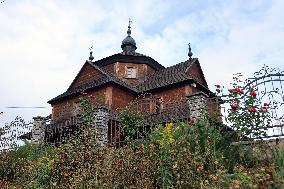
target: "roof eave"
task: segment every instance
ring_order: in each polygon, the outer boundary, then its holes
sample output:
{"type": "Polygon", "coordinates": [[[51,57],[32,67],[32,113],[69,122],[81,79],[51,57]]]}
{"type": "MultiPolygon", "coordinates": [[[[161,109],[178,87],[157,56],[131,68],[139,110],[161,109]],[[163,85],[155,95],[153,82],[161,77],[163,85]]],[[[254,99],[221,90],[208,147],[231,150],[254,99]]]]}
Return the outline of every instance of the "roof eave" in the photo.
{"type": "Polygon", "coordinates": [[[117,62],[133,63],[142,64],[146,64],[156,70],[164,69],[165,67],[152,58],[148,56],[141,56],[125,55],[118,53],[102,59],[98,60],[92,63],[100,67],[104,66],[117,62]]]}
{"type": "Polygon", "coordinates": [[[95,89],[99,89],[104,87],[110,84],[115,84],[113,85],[120,86],[118,87],[126,90],[132,94],[137,95],[135,94],[139,94],[138,93],[136,89],[132,89],[117,82],[112,80],[110,80],[106,82],[99,85],[88,88],[84,90],[82,90],[76,91],[72,93],[65,96],[59,97],[64,94],[64,93],[52,99],[47,102],[48,103],[52,105],[56,103],[64,100],[73,98],[78,96],[83,92],[88,92],[95,89]]]}
{"type": "Polygon", "coordinates": [[[157,87],[141,91],[140,89],[139,93],[152,92],[158,91],[158,90],[170,88],[174,86],[174,87],[183,85],[184,84],[190,84],[194,83],[196,84],[196,88],[197,88],[201,91],[205,93],[211,97],[215,96],[215,93],[214,93],[209,89],[205,86],[201,84],[192,78],[190,78],[179,82],[171,83],[169,83],[169,84],[157,87]]]}

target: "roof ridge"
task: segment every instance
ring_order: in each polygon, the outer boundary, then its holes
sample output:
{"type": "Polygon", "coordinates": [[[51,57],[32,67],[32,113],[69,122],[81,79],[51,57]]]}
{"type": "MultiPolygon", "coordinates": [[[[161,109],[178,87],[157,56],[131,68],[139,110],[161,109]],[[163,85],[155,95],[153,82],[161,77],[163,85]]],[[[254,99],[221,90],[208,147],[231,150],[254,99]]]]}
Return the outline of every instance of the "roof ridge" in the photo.
{"type": "Polygon", "coordinates": [[[130,55],[121,53],[117,53],[110,56],[97,60],[91,63],[98,65],[99,67],[103,66],[119,61],[123,61],[130,62],[135,61],[132,63],[143,63],[147,64],[156,70],[159,70],[164,68],[164,66],[154,59],[152,57],[144,55],[140,53],[135,53],[138,55],[130,55]]]}
{"type": "Polygon", "coordinates": [[[100,67],[94,64],[94,63],[90,64],[95,67],[95,68],[99,70],[110,80],[117,83],[118,84],[124,85],[124,86],[129,88],[130,89],[134,90],[136,93],[136,88],[133,88],[133,87],[129,85],[125,82],[119,78],[117,77],[112,73],[102,67],[100,67]]]}
{"type": "Polygon", "coordinates": [[[157,88],[173,84],[182,81],[193,79],[191,76],[186,74],[186,70],[195,62],[196,62],[197,58],[192,59],[184,61],[157,71],[152,75],[148,77],[145,81],[136,86],[137,90],[139,91],[150,90],[154,88],[157,88]]]}
{"type": "Polygon", "coordinates": [[[166,69],[178,66],[188,63],[192,64],[193,63],[198,59],[196,58],[191,59],[193,60],[187,60],[183,62],[178,63],[174,65],[172,65],[168,67],[164,68],[166,69]]]}

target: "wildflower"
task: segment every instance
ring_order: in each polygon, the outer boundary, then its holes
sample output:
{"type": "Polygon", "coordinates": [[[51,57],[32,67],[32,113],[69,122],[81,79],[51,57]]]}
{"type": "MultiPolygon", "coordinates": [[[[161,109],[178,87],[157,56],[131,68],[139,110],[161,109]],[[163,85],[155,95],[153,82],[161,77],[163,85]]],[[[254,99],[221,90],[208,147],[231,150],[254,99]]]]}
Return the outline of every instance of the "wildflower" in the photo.
{"type": "MultiPolygon", "coordinates": [[[[174,139],[173,138],[172,132],[173,124],[174,123],[167,123],[164,129],[163,130],[163,140],[167,140],[165,141],[169,144],[172,143],[174,139]]],[[[162,140],[160,144],[162,145],[162,140]]]]}
{"type": "Polygon", "coordinates": [[[255,113],[256,112],[256,108],[255,107],[252,107],[248,108],[248,111],[251,113],[255,113]]]}
{"type": "Polygon", "coordinates": [[[88,98],[90,98],[94,99],[96,97],[93,95],[89,95],[88,98]]]}
{"type": "Polygon", "coordinates": [[[169,136],[168,144],[171,144],[174,140],[172,136],[169,136]]]}
{"type": "Polygon", "coordinates": [[[244,92],[245,91],[241,90],[241,88],[237,87],[236,90],[237,93],[240,94],[244,94],[244,92]]]}
{"type": "Polygon", "coordinates": [[[194,125],[194,120],[193,119],[189,119],[188,121],[188,125],[194,125]]]}
{"type": "Polygon", "coordinates": [[[168,131],[172,129],[173,125],[173,123],[167,123],[165,129],[168,131]]]}
{"type": "Polygon", "coordinates": [[[85,130],[84,128],[83,135],[84,137],[88,137],[90,135],[90,131],[87,127],[85,130]]]}
{"type": "Polygon", "coordinates": [[[268,168],[267,172],[269,173],[273,173],[275,169],[275,168],[274,164],[271,164],[268,168]]]}
{"type": "Polygon", "coordinates": [[[271,104],[268,102],[267,102],[263,104],[265,105],[263,106],[267,107],[271,104]]]}
{"type": "Polygon", "coordinates": [[[215,87],[219,89],[220,88],[222,87],[218,84],[216,84],[215,87]]]}
{"type": "Polygon", "coordinates": [[[218,176],[216,175],[211,174],[210,176],[209,174],[209,178],[214,181],[217,181],[218,180],[218,176]]]}
{"type": "Polygon", "coordinates": [[[239,87],[231,89],[229,89],[230,94],[231,93],[238,94],[244,94],[244,91],[239,87]]]}
{"type": "Polygon", "coordinates": [[[234,110],[235,110],[239,108],[240,107],[238,103],[232,103],[234,104],[230,104],[230,105],[233,111],[234,110]]]}
{"type": "Polygon", "coordinates": [[[248,94],[254,97],[256,97],[256,95],[257,95],[255,91],[252,91],[248,94]]]}
{"type": "Polygon", "coordinates": [[[140,149],[143,153],[144,151],[144,144],[141,144],[140,147],[140,149]]]}

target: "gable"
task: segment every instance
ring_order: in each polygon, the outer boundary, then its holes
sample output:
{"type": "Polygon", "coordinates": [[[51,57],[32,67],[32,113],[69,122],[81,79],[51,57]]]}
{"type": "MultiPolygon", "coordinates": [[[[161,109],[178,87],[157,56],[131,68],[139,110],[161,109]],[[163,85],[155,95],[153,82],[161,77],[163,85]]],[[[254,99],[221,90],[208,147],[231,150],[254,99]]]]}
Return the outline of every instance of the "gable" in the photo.
{"type": "Polygon", "coordinates": [[[89,63],[85,63],[73,81],[68,89],[68,90],[73,89],[84,84],[86,84],[92,81],[100,79],[103,75],[100,71],[96,69],[91,65],[89,63]]]}
{"type": "Polygon", "coordinates": [[[208,86],[202,70],[200,65],[198,61],[196,61],[188,68],[187,69],[186,73],[188,74],[195,80],[201,84],[208,88],[208,86]]]}

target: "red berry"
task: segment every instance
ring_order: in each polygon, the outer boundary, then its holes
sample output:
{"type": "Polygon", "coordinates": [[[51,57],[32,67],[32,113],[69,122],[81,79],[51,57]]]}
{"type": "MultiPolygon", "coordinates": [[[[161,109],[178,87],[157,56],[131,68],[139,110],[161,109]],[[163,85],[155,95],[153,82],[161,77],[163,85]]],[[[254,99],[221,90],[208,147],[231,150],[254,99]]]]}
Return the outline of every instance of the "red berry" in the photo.
{"type": "Polygon", "coordinates": [[[253,107],[249,107],[251,108],[248,108],[248,111],[251,113],[255,113],[256,111],[257,110],[253,107]]]}
{"type": "Polygon", "coordinates": [[[239,108],[239,104],[235,103],[234,104],[230,104],[230,105],[233,111],[234,110],[235,110],[239,108]]]}
{"type": "Polygon", "coordinates": [[[244,94],[244,91],[242,90],[238,87],[237,89],[236,87],[236,92],[239,94],[244,94]]]}
{"type": "Polygon", "coordinates": [[[255,91],[251,91],[249,94],[254,97],[257,95],[255,91]]]}
{"type": "Polygon", "coordinates": [[[194,120],[193,119],[189,119],[191,120],[188,120],[188,125],[193,125],[194,124],[194,120]]]}
{"type": "Polygon", "coordinates": [[[266,103],[268,102],[264,103],[264,106],[267,107],[271,104],[270,103],[266,103]]]}
{"type": "Polygon", "coordinates": [[[265,107],[261,109],[261,112],[264,113],[268,110],[266,109],[265,107]]]}

